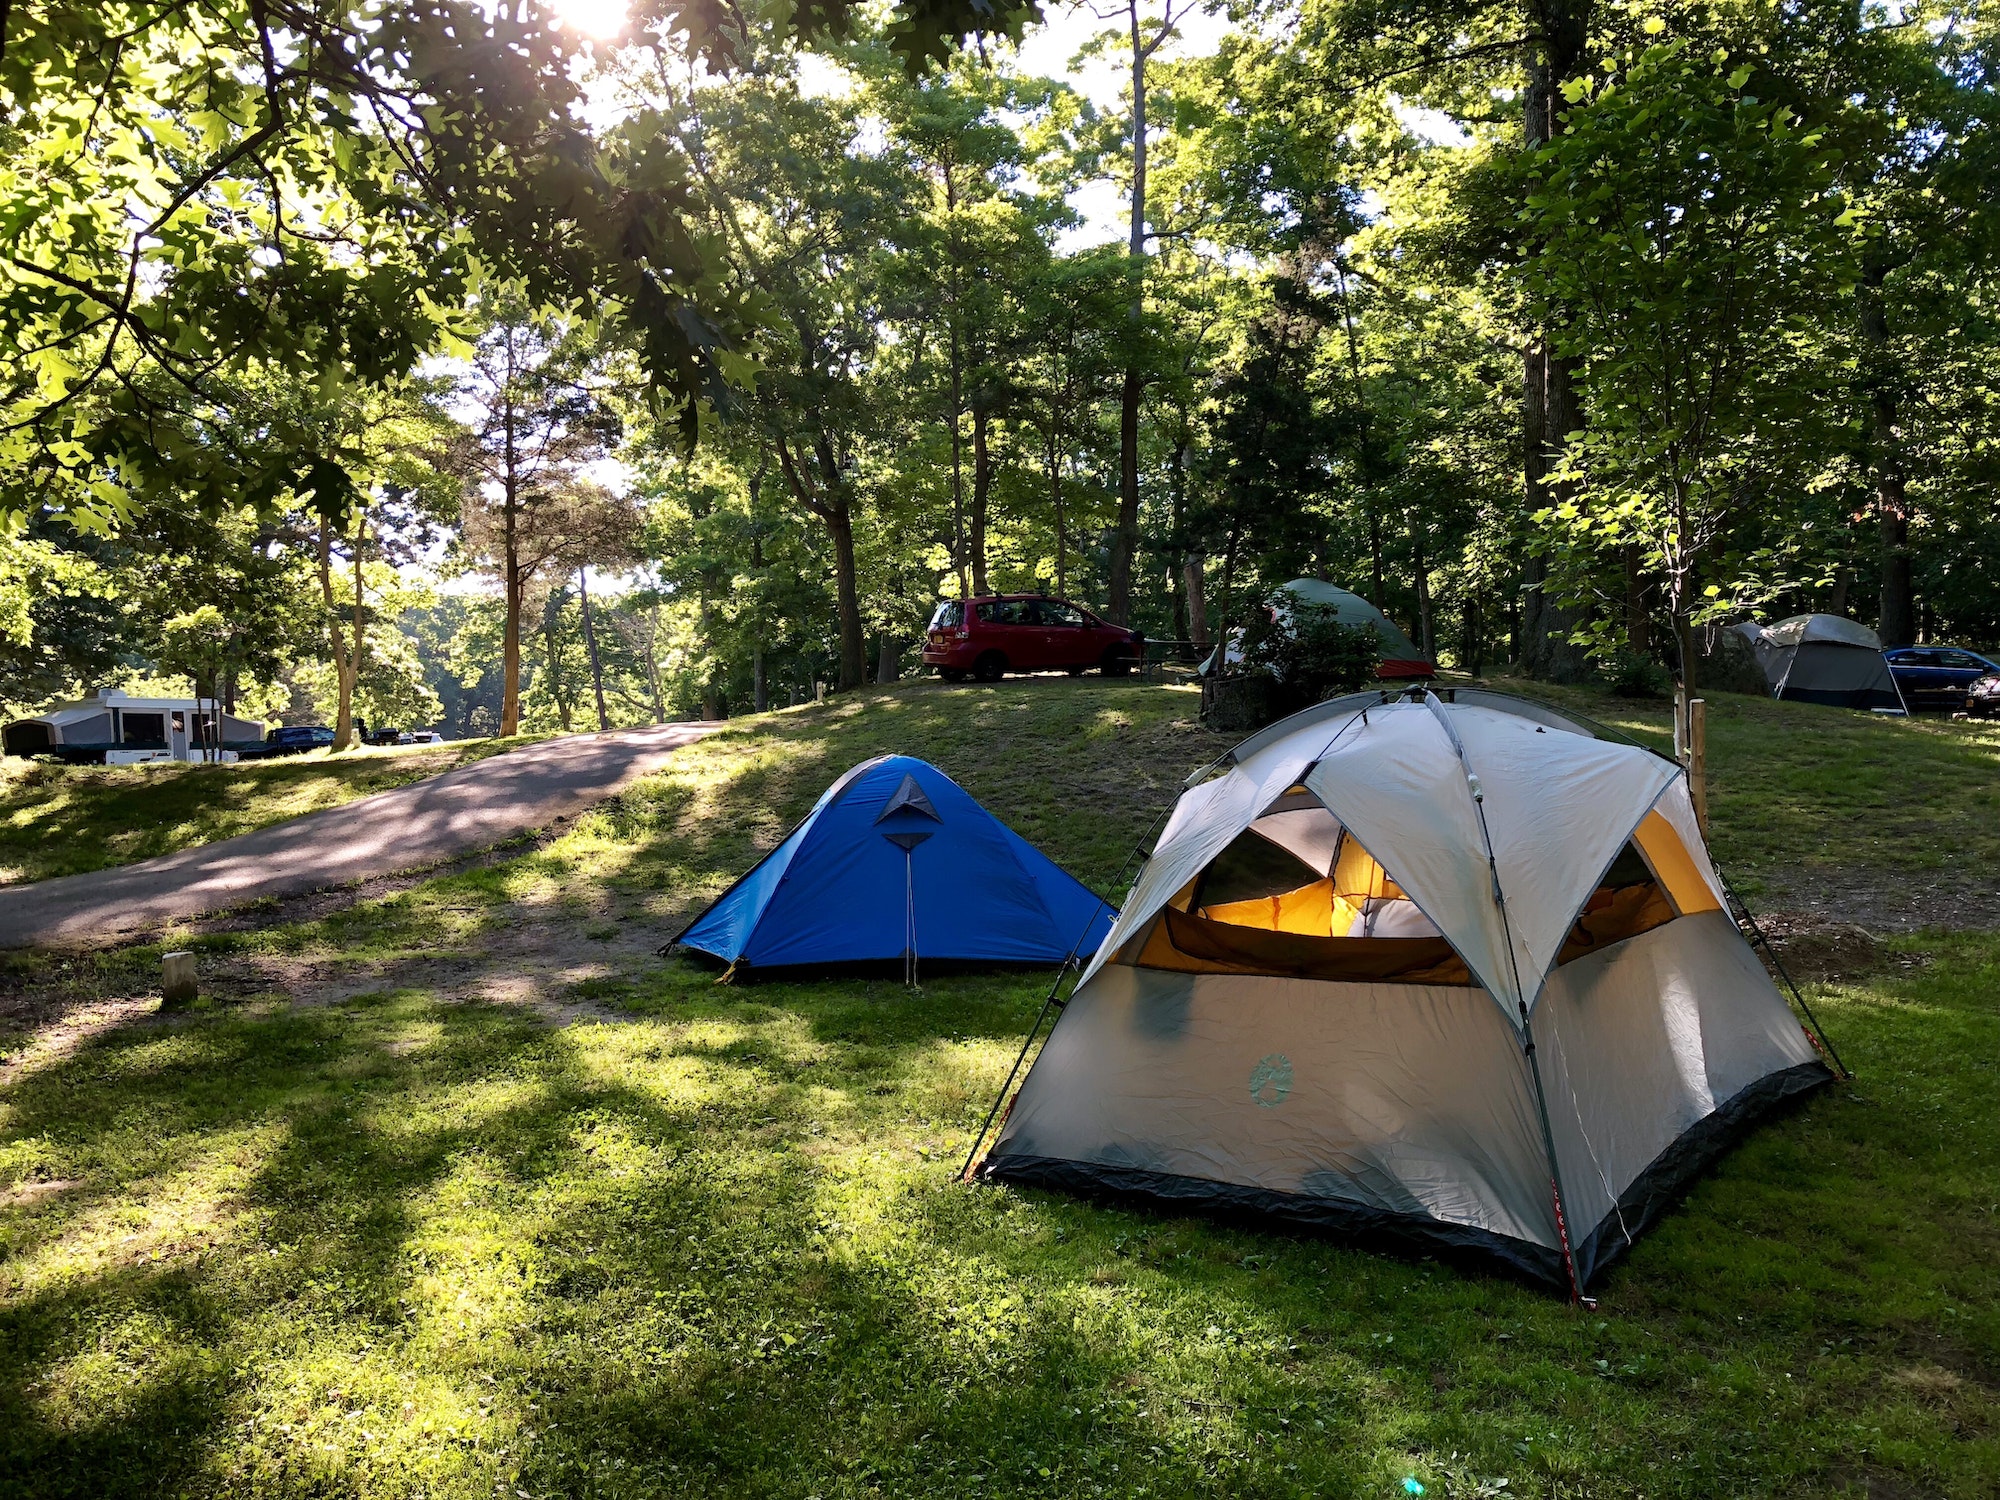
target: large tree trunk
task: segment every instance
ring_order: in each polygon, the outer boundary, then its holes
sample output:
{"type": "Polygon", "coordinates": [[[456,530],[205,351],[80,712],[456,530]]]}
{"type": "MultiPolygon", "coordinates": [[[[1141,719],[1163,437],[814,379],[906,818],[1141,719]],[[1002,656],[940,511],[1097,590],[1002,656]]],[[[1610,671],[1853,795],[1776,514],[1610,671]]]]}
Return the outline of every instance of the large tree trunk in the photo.
{"type": "Polygon", "coordinates": [[[1648,587],[1640,548],[1635,544],[1628,544],[1621,551],[1621,560],[1624,572],[1626,641],[1628,650],[1639,656],[1651,655],[1651,640],[1648,587]]]}
{"type": "Polygon", "coordinates": [[[521,632],[527,580],[521,561],[519,535],[521,462],[516,440],[516,415],[514,405],[514,334],[510,327],[507,337],[508,360],[503,412],[504,441],[502,483],[502,527],[505,617],[503,637],[503,700],[499,733],[502,738],[521,732],[521,632]]]}
{"type": "Polygon", "coordinates": [[[562,590],[551,590],[544,608],[544,638],[548,661],[548,683],[550,695],[556,704],[561,728],[564,733],[573,732],[572,710],[567,686],[561,671],[560,644],[557,628],[563,595],[562,590]]]}
{"type": "Polygon", "coordinates": [[[857,569],[851,517],[844,504],[828,516],[827,523],[835,548],[836,587],[840,640],[840,689],[849,690],[861,686],[866,677],[866,646],[858,599],[857,569]]]}
{"type": "Polygon", "coordinates": [[[1371,585],[1370,602],[1379,610],[1384,609],[1385,587],[1383,542],[1378,502],[1371,496],[1366,502],[1366,518],[1371,560],[1371,585]]]}
{"type": "Polygon", "coordinates": [[[344,750],[351,742],[351,717],[353,696],[357,675],[358,652],[350,652],[333,586],[330,529],[331,522],[322,519],[317,539],[318,567],[323,603],[327,612],[330,652],[336,673],[336,736],[333,749],[344,750]]]}
{"type": "Polygon", "coordinates": [[[1058,597],[1067,597],[1066,560],[1066,538],[1063,489],[1055,425],[1053,419],[1047,437],[1047,465],[1049,480],[1053,522],[1056,540],[1056,593],[1058,597]]]}
{"type": "MultiPolygon", "coordinates": [[[[1531,338],[1524,354],[1524,484],[1527,513],[1532,516],[1566,499],[1547,479],[1569,434],[1584,424],[1575,389],[1573,360],[1552,351],[1545,329],[1531,338]]],[[[1560,129],[1561,85],[1582,72],[1589,19],[1589,0],[1547,0],[1535,7],[1542,45],[1532,64],[1524,102],[1524,138],[1530,152],[1551,140],[1560,129]]],[[[1523,566],[1524,597],[1519,662],[1526,675],[1561,682],[1580,681],[1589,670],[1582,650],[1570,642],[1579,618],[1543,587],[1548,582],[1546,560],[1531,555],[1523,566]]]]}
{"type": "Polygon", "coordinates": [[[1183,567],[1188,608],[1189,638],[1198,654],[1205,654],[1210,639],[1208,629],[1204,571],[1205,559],[1199,554],[1191,554],[1186,558],[1183,567]]]}
{"type": "Polygon", "coordinates": [[[521,705],[521,631],[525,583],[510,546],[503,585],[504,601],[503,647],[503,702],[499,730],[501,738],[520,733],[521,705]]]}
{"type": "Polygon", "coordinates": [[[1133,162],[1128,247],[1132,292],[1128,310],[1128,336],[1132,341],[1120,394],[1120,475],[1119,504],[1110,557],[1108,614],[1114,623],[1129,624],[1133,572],[1139,537],[1139,430],[1144,378],[1136,346],[1143,317],[1143,282],[1146,252],[1147,136],[1146,66],[1151,49],[1141,41],[1139,0],[1128,0],[1133,102],[1133,162]]]}
{"type": "Polygon", "coordinates": [[[986,540],[988,511],[993,473],[993,465],[989,447],[989,416],[984,403],[980,401],[973,408],[973,485],[967,539],[973,594],[983,596],[989,593],[986,540]]]}
{"type": "Polygon", "coordinates": [[[1117,624],[1129,624],[1133,572],[1138,540],[1139,489],[1138,470],[1138,443],[1142,373],[1135,365],[1126,369],[1121,395],[1120,438],[1120,499],[1112,542],[1109,572],[1109,618],[1117,624]]]}
{"type": "Polygon", "coordinates": [[[1416,600],[1417,645],[1424,658],[1434,663],[1436,658],[1433,615],[1428,576],[1429,569],[1425,549],[1422,522],[1413,517],[1411,536],[1413,577],[1416,600]]]}
{"type": "Polygon", "coordinates": [[[584,568],[578,567],[579,593],[583,630],[595,694],[595,702],[600,732],[610,729],[599,651],[597,645],[584,568]]]}
{"type": "MultiPolygon", "coordinates": [[[[1885,650],[1910,645],[1916,638],[1916,616],[1908,534],[1909,511],[1898,396],[1886,368],[1870,372],[1874,384],[1870,399],[1871,461],[1879,536],[1880,583],[1878,629],[1885,650]]],[[[1860,330],[1876,361],[1885,365],[1890,357],[1887,317],[1880,292],[1889,267],[1878,263],[1869,267],[1859,299],[1860,330]]]]}

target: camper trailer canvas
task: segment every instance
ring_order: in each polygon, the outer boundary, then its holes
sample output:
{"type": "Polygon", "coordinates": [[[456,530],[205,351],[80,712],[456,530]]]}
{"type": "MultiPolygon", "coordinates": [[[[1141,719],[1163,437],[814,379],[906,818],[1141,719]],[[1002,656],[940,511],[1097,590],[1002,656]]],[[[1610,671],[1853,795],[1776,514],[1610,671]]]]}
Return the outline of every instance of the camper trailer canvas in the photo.
{"type": "Polygon", "coordinates": [[[216,700],[208,698],[134,697],[116,689],[102,689],[90,698],[8,723],[0,733],[6,755],[25,757],[46,756],[77,764],[142,764],[157,761],[195,761],[236,758],[239,752],[261,748],[264,724],[222,711],[216,700]]]}

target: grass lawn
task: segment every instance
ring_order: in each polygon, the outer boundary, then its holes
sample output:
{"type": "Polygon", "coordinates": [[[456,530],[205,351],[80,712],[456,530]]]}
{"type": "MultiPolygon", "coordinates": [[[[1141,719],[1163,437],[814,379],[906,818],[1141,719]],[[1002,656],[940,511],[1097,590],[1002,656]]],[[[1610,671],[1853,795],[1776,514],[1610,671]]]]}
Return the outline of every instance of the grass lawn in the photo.
{"type": "MultiPolygon", "coordinates": [[[[1505,1280],[1230,1224],[1143,1214],[953,1180],[969,1139],[1043,993],[1035,975],[738,987],[649,950],[781,836],[840,769],[888,747],[926,755],[1085,880],[1106,882],[1189,770],[1220,751],[1183,691],[1090,680],[897,690],[750,720],[706,740],[542,849],[309,922],[195,938],[214,998],[173,1019],[145,1014],[159,948],[7,963],[0,997],[45,1006],[0,1067],[0,1494],[28,1496],[1268,1496],[1515,1496],[1992,1496],[2000,1469],[2000,935],[1931,932],[1895,940],[1881,962],[1818,987],[1814,1003],[1860,1078],[1754,1135],[1612,1274],[1593,1313],[1505,1280]],[[59,1017],[77,1003],[129,1006],[125,1022],[80,1039],[59,1017]]],[[[1732,864],[1774,886],[1800,860],[1954,871],[1882,853],[1851,807],[1943,810],[1956,776],[1991,796],[1995,740],[1953,725],[1835,725],[1750,703],[1717,725],[1718,841],[1732,864]],[[1812,739],[1833,736],[1848,779],[1818,789],[1812,739]]],[[[1663,714],[1591,702],[1598,716],[1651,729],[1663,714]]]]}
{"type": "Polygon", "coordinates": [[[466,741],[439,747],[363,748],[334,757],[322,753],[224,766],[181,765],[154,767],[69,766],[0,758],[0,885],[30,882],[121,865],[243,833],[436,774],[529,741],[521,739],[466,741]]]}

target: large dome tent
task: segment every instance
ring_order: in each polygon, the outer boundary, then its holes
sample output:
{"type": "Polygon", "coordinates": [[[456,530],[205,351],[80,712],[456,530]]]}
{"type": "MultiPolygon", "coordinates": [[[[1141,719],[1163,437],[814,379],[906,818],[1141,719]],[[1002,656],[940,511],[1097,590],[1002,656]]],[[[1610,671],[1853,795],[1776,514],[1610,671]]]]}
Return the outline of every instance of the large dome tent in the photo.
{"type": "Polygon", "coordinates": [[[1484,692],[1357,695],[1316,707],[1245,740],[1222,769],[1182,795],[1145,869],[1029,1071],[979,1172],[991,1180],[1139,1197],[1178,1207],[1251,1211],[1422,1249],[1474,1252],[1580,1296],[1692,1177],[1768,1110],[1834,1076],[1731,919],[1679,766],[1555,711],[1484,692]]]}
{"type": "Polygon", "coordinates": [[[1857,622],[1827,613],[1795,616],[1765,628],[1751,624],[1735,627],[1748,639],[1764,672],[1774,698],[1895,714],[1907,713],[1907,706],[1887,664],[1878,634],[1857,622]]]}

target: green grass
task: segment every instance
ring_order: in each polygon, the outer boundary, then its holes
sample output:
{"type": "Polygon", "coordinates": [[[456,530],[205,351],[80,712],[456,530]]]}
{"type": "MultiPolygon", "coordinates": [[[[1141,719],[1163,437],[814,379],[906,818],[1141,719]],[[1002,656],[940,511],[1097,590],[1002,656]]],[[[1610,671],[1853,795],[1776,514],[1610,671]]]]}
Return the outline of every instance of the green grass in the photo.
{"type": "MultiPolygon", "coordinates": [[[[185,1018],[120,1025],[76,1049],[18,1037],[0,1111],[0,1486],[17,1496],[1236,1496],[1393,1497],[1411,1476],[1436,1496],[1991,1496],[2000,1485],[2000,937],[1970,933],[1901,940],[1885,971],[1821,988],[1814,1000],[1861,1078],[1757,1133],[1638,1246],[1590,1314],[1505,1280],[1286,1235],[955,1182],[957,1166],[1043,990],[1036,976],[739,988],[646,949],[780,837],[835,773],[884,747],[926,755],[1086,879],[1107,881],[1186,772],[1222,746],[1190,724],[1191,695],[1133,685],[1044,682],[945,693],[924,687],[769,716],[712,737],[545,848],[314,922],[196,940],[219,997],[185,1018]],[[607,1019],[553,1028],[527,1008],[454,1002],[453,968],[506,963],[514,952],[569,962],[530,970],[545,1000],[595,1004],[607,1019]],[[346,977],[365,988],[335,1004],[294,1005],[288,992],[346,977]]],[[[156,947],[81,959],[18,958],[3,977],[16,994],[141,995],[156,947]]],[[[1931,746],[1927,728],[1868,725],[1888,747],[1931,746]]]]}
{"type": "MultiPolygon", "coordinates": [[[[1921,902],[1935,888],[1946,901],[1981,896],[1995,919],[2000,919],[2000,721],[1970,722],[1927,716],[1904,720],[1712,692],[1706,696],[1713,843],[1717,859],[1746,890],[1780,900],[1823,895],[1828,881],[1855,885],[1861,900],[1921,902]]],[[[1586,689],[1559,689],[1538,683],[1494,684],[1576,709],[1661,750],[1671,749],[1671,706],[1664,702],[1626,702],[1586,689]]]]}
{"type": "Polygon", "coordinates": [[[0,760],[0,885],[37,881],[124,864],[232,836],[436,774],[529,741],[521,739],[460,742],[441,747],[355,750],[334,758],[324,753],[224,766],[106,767],[0,760]]]}

